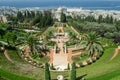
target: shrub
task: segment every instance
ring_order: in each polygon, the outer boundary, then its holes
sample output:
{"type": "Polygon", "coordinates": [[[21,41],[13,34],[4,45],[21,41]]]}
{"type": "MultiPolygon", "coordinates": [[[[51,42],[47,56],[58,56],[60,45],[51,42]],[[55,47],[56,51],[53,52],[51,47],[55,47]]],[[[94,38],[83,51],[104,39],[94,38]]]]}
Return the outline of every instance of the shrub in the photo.
{"type": "Polygon", "coordinates": [[[38,63],[37,66],[40,67],[41,67],[42,63],[38,63]]]}
{"type": "Polygon", "coordinates": [[[90,60],[88,60],[86,61],[88,65],[92,63],[90,60]]]}
{"type": "Polygon", "coordinates": [[[84,67],[83,63],[81,62],[79,63],[80,67],[84,67]]]}
{"type": "Polygon", "coordinates": [[[92,58],[92,62],[96,62],[96,59],[94,58],[92,58]]]}
{"type": "Polygon", "coordinates": [[[33,65],[37,65],[36,61],[33,61],[32,63],[33,65]]]}
{"type": "Polygon", "coordinates": [[[29,61],[30,60],[29,57],[24,57],[25,61],[29,61]]]}
{"type": "Polygon", "coordinates": [[[96,59],[99,59],[100,57],[100,55],[96,55],[96,59]]]}
{"type": "Polygon", "coordinates": [[[100,52],[99,54],[100,58],[102,56],[104,52],[100,52]]]}

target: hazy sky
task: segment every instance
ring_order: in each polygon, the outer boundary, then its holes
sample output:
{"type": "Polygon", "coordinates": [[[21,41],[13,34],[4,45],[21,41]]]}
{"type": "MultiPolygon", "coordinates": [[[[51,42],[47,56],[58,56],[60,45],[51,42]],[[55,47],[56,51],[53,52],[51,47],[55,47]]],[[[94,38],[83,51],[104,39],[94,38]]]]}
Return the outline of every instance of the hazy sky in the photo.
{"type": "Polygon", "coordinates": [[[1,1],[120,1],[120,0],[0,0],[1,1]]]}
{"type": "Polygon", "coordinates": [[[37,3],[37,1],[41,2],[52,1],[80,1],[78,2],[83,1],[120,1],[120,0],[0,0],[1,3],[2,1],[4,2],[8,2],[15,1],[16,2],[23,1],[21,2],[26,1],[36,1],[37,3]]]}

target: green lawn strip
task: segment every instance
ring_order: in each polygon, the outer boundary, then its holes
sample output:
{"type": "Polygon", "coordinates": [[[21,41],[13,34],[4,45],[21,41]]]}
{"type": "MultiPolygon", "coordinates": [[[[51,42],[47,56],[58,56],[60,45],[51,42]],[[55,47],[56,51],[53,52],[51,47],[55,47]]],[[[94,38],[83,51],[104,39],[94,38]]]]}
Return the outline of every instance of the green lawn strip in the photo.
{"type": "Polygon", "coordinates": [[[29,78],[16,75],[9,72],[5,71],[1,69],[0,70],[0,76],[2,76],[9,79],[10,80],[35,80],[30,78],[29,78]]]}
{"type": "Polygon", "coordinates": [[[96,62],[91,65],[89,65],[85,67],[77,69],[77,76],[81,76],[86,74],[88,75],[84,78],[91,78],[96,76],[103,75],[103,72],[105,74],[111,71],[112,69],[112,71],[117,70],[120,66],[119,57],[120,59],[119,55],[118,57],[115,57],[117,58],[112,61],[110,61],[110,59],[114,53],[115,48],[109,48],[107,49],[106,49],[102,57],[98,60],[96,61],[98,62],[96,62]]]}
{"type": "Polygon", "coordinates": [[[63,79],[68,79],[69,80],[70,72],[68,71],[51,71],[51,78],[54,80],[55,79],[56,80],[58,75],[61,75],[65,78],[63,79]]]}
{"type": "Polygon", "coordinates": [[[116,76],[113,78],[109,80],[120,80],[120,75],[116,76]]]}
{"type": "Polygon", "coordinates": [[[120,69],[119,69],[117,70],[116,70],[106,74],[98,76],[98,77],[87,79],[88,80],[109,80],[115,77],[120,75],[120,69]]]}
{"type": "Polygon", "coordinates": [[[5,66],[7,67],[13,64],[7,60],[7,59],[1,51],[0,53],[0,66],[6,67],[5,66]]]}
{"type": "Polygon", "coordinates": [[[17,52],[17,50],[11,50],[7,49],[7,52],[10,57],[13,61],[16,61],[22,63],[24,62],[19,56],[17,52]]]}

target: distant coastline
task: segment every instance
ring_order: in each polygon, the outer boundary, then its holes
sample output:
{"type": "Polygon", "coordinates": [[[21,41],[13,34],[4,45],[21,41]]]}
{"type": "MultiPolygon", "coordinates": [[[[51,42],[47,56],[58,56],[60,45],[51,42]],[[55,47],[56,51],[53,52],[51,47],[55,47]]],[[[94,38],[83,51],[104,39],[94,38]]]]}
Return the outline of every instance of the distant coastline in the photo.
{"type": "Polygon", "coordinates": [[[70,8],[68,7],[73,8],[79,8],[81,7],[82,9],[97,10],[120,10],[120,1],[77,1],[69,0],[71,1],[67,0],[63,1],[64,0],[60,1],[61,0],[57,1],[59,0],[51,1],[42,1],[44,0],[40,1],[36,1],[36,0],[34,1],[0,1],[0,7],[3,6],[7,6],[19,8],[35,7],[39,7],[43,9],[50,9],[57,8],[61,6],[64,6],[70,8]]]}
{"type": "Polygon", "coordinates": [[[111,10],[120,11],[120,6],[116,6],[115,8],[113,7],[72,7],[60,6],[58,7],[58,6],[44,7],[18,7],[4,6],[0,6],[0,8],[10,8],[23,9],[37,9],[41,10],[39,9],[44,10],[56,9],[59,8],[59,7],[68,8],[78,9],[87,10],[111,10]]]}

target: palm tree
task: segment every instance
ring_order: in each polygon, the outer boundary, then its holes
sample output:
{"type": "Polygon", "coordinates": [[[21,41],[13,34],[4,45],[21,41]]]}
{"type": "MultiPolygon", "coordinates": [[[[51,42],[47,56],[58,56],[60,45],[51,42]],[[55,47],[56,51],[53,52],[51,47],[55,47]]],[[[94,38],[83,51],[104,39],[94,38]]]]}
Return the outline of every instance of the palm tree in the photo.
{"type": "Polygon", "coordinates": [[[18,38],[17,40],[21,43],[19,44],[24,44],[28,45],[28,46],[30,49],[31,53],[35,53],[35,46],[37,43],[37,39],[32,35],[34,34],[28,33],[25,35],[23,35],[19,37],[18,38]]]}
{"type": "Polygon", "coordinates": [[[96,53],[100,53],[103,52],[103,48],[100,42],[100,36],[95,33],[97,32],[91,32],[87,35],[85,35],[85,39],[81,41],[81,43],[84,47],[87,52],[88,50],[89,55],[92,57],[94,57],[96,53]]]}
{"type": "Polygon", "coordinates": [[[40,40],[33,35],[34,34],[28,33],[27,34],[23,36],[18,38],[18,42],[19,40],[20,44],[24,44],[28,45],[29,48],[31,53],[37,53],[39,55],[43,55],[41,56],[48,54],[46,53],[47,49],[44,45],[43,47],[43,42],[40,41],[42,40],[40,40]]]}
{"type": "Polygon", "coordinates": [[[69,33],[70,37],[69,41],[73,43],[74,44],[78,44],[80,41],[80,37],[76,34],[71,32],[69,33]]]}
{"type": "Polygon", "coordinates": [[[17,36],[15,32],[13,30],[12,32],[8,31],[7,31],[4,37],[5,38],[7,43],[8,43],[8,47],[9,46],[15,47],[16,43],[17,36]]]}

